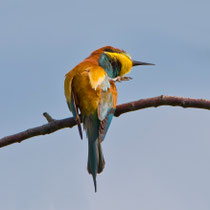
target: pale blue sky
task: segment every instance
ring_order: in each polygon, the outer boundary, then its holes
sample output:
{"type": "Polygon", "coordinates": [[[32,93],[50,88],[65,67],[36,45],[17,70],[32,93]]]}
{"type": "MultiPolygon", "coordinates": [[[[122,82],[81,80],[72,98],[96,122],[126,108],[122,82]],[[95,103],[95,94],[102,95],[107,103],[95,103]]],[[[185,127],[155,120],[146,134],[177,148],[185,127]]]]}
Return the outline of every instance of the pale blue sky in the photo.
{"type": "MultiPolygon", "coordinates": [[[[160,0],[102,1],[40,1],[9,0],[1,1],[0,12],[0,94],[1,98],[0,109],[0,137],[46,123],[41,113],[47,111],[55,118],[61,119],[71,115],[65,102],[63,87],[64,75],[72,68],[97,48],[108,45],[124,49],[135,59],[155,63],[155,67],[135,67],[129,76],[134,77],[132,81],[118,84],[118,103],[156,96],[163,94],[199,98],[210,98],[210,12],[209,14],[210,2],[206,0],[194,1],[181,0],[173,1],[160,0]]],[[[20,144],[16,144],[0,149],[0,209],[9,210],[92,210],[96,209],[105,210],[109,209],[176,210],[210,210],[210,112],[203,110],[162,107],[157,109],[153,108],[126,114],[114,119],[103,145],[106,164],[104,172],[98,176],[98,192],[94,193],[92,177],[86,172],[87,154],[87,140],[81,141],[76,128],[62,130],[50,135],[33,138],[20,144]]]]}

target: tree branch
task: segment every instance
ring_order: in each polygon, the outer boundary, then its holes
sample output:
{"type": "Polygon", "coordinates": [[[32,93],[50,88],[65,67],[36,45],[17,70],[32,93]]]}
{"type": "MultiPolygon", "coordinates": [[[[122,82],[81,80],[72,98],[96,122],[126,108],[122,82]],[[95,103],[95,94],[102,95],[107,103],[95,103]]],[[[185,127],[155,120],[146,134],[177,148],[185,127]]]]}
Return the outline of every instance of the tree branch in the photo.
{"type": "MultiPolygon", "coordinates": [[[[119,117],[122,114],[129,112],[152,107],[165,106],[177,106],[185,108],[194,108],[205,109],[210,110],[210,100],[201,99],[183,98],[185,97],[167,96],[163,95],[161,96],[151,98],[143,99],[142,99],[128,103],[122,104],[117,106],[117,108],[115,112],[115,117],[119,117]]],[[[67,128],[71,128],[76,125],[76,122],[73,117],[60,120],[56,120],[52,118],[49,114],[45,112],[43,114],[47,120],[49,122],[48,123],[41,126],[29,129],[26,130],[16,134],[4,137],[0,139],[0,147],[8,146],[9,145],[15,143],[19,143],[24,140],[28,139],[35,136],[43,135],[52,133],[60,129],[67,128]]]]}

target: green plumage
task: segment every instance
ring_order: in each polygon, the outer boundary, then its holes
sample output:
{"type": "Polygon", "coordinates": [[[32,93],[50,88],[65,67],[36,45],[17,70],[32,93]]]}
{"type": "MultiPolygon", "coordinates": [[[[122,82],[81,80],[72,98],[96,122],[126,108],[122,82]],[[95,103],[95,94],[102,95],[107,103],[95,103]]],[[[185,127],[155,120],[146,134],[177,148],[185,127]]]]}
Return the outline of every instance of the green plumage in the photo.
{"type": "Polygon", "coordinates": [[[92,115],[88,116],[84,116],[83,120],[84,124],[84,128],[85,128],[88,139],[88,161],[87,168],[89,173],[92,174],[93,179],[95,188],[95,192],[97,191],[96,174],[102,172],[102,171],[105,165],[104,157],[102,151],[101,144],[99,136],[100,124],[100,120],[98,120],[97,112],[96,112],[92,115]]]}

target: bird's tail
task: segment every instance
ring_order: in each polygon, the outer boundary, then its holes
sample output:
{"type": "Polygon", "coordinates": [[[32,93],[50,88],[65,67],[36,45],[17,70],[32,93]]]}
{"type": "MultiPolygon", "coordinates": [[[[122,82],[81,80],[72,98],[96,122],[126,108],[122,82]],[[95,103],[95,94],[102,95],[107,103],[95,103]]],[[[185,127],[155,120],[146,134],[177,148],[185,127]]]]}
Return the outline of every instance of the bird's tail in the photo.
{"type": "Polygon", "coordinates": [[[92,174],[93,179],[95,188],[95,192],[97,191],[97,187],[96,178],[97,173],[103,172],[102,171],[105,165],[104,157],[102,152],[101,143],[100,143],[98,138],[94,141],[89,140],[88,142],[89,146],[88,151],[88,163],[87,168],[89,173],[92,174]]]}
{"type": "Polygon", "coordinates": [[[97,112],[93,114],[88,116],[84,116],[83,118],[83,122],[84,128],[86,131],[86,132],[88,139],[88,161],[87,168],[88,172],[92,175],[94,183],[95,188],[95,192],[97,191],[97,187],[96,180],[97,173],[101,173],[104,168],[105,164],[104,157],[102,151],[101,145],[101,141],[99,137],[100,122],[97,115],[97,112]]]}

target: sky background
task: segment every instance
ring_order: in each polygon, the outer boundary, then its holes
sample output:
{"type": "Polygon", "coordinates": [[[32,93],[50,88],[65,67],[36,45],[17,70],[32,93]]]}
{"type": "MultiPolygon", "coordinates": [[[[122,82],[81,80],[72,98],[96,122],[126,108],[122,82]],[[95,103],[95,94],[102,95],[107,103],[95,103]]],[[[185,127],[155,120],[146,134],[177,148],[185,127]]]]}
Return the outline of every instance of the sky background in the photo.
{"type": "MultiPolygon", "coordinates": [[[[167,95],[210,99],[210,0],[180,0],[174,1],[158,0],[132,0],[82,1],[62,0],[58,1],[48,0],[44,1],[8,0],[0,3],[0,138],[47,122],[41,114],[46,111],[58,120],[71,116],[65,101],[63,87],[64,75],[96,49],[106,45],[110,45],[126,50],[134,59],[155,63],[155,67],[135,67],[128,76],[134,77],[132,81],[117,84],[118,90],[118,104],[140,99],[162,95],[167,95]]],[[[210,112],[206,110],[161,107],[142,110],[126,114],[114,119],[102,147],[106,162],[105,170],[97,178],[99,192],[95,193],[92,178],[86,171],[87,155],[87,139],[81,141],[76,126],[72,129],[64,129],[50,135],[35,137],[21,143],[2,148],[0,152],[0,209],[9,210],[96,210],[118,209],[166,210],[210,210],[210,112]]]]}

